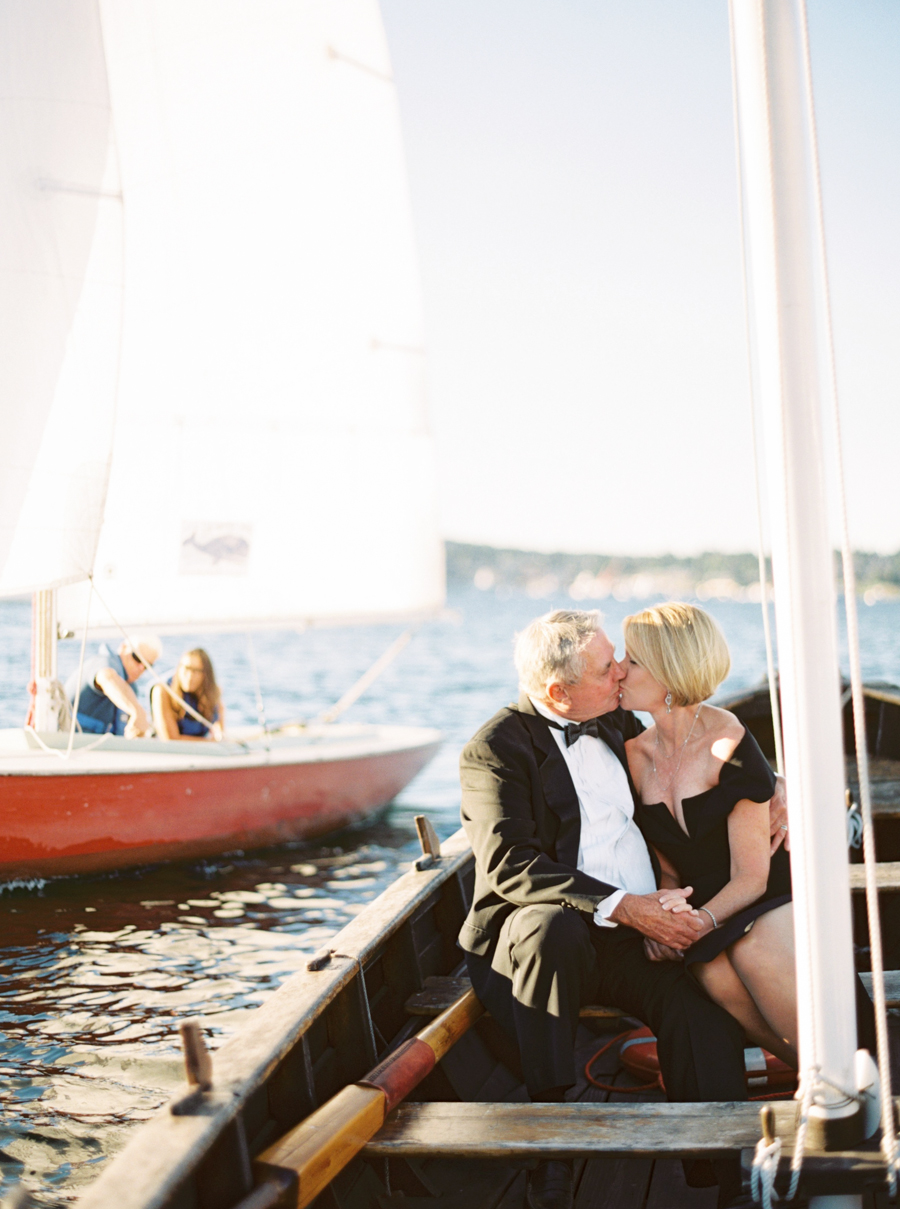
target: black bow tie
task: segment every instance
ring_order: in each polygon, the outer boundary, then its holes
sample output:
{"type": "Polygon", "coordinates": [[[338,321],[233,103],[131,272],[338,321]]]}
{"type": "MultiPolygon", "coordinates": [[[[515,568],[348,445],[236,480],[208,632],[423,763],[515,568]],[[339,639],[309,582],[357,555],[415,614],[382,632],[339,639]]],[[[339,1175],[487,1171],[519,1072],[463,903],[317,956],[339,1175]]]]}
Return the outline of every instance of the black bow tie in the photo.
{"type": "Polygon", "coordinates": [[[598,716],[580,723],[563,724],[548,720],[549,726],[563,730],[567,748],[572,746],[578,739],[585,735],[589,735],[602,740],[601,720],[598,716]]]}

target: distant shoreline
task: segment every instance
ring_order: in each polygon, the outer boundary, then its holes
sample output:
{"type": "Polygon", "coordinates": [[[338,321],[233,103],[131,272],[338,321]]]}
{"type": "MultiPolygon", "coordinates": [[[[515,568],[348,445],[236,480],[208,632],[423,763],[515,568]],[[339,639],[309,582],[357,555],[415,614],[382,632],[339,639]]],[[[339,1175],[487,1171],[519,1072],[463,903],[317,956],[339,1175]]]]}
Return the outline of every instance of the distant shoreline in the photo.
{"type": "MultiPolygon", "coordinates": [[[[564,592],[575,602],[613,598],[621,600],[640,599],[656,596],[703,599],[761,600],[756,554],[707,552],[692,557],[660,556],[634,557],[598,554],[546,553],[446,541],[447,583],[472,585],[485,591],[499,589],[523,591],[538,599],[564,592]]],[[[889,556],[857,551],[855,560],[859,591],[867,603],[900,596],[900,552],[889,556]]],[[[836,557],[836,573],[840,582],[840,560],[836,557]]]]}

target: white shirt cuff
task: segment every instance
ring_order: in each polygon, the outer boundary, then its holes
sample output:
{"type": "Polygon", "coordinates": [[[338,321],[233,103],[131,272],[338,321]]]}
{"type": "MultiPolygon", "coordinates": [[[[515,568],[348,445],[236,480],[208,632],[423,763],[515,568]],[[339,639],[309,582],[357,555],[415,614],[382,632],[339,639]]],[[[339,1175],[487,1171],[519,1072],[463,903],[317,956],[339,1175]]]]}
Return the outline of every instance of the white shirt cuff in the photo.
{"type": "Polygon", "coordinates": [[[608,918],[618,905],[627,892],[625,889],[616,891],[601,901],[595,909],[593,920],[596,925],[602,927],[618,927],[617,923],[608,918]]]}

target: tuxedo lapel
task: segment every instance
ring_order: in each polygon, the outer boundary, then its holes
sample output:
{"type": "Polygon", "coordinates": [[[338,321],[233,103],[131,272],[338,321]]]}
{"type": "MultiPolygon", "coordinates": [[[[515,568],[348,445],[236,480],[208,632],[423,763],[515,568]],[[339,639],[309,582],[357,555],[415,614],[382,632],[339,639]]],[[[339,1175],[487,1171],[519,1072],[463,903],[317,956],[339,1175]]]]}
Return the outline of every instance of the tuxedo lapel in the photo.
{"type": "Polygon", "coordinates": [[[555,844],[557,861],[577,868],[580,839],[581,817],[577,794],[569,771],[550,726],[545,718],[537,714],[529,698],[523,694],[520,698],[518,709],[534,746],[540,774],[543,793],[546,804],[559,821],[555,844]]]}

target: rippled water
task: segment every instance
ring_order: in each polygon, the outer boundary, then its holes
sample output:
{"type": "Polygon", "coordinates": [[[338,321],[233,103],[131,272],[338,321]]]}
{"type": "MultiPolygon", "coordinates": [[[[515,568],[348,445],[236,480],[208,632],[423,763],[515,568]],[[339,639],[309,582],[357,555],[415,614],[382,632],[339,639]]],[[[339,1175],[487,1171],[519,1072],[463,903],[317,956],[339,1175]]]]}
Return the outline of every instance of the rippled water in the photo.
{"type": "MultiPolygon", "coordinates": [[[[515,696],[511,635],[537,613],[565,602],[465,590],[451,593],[449,616],[422,627],[410,647],[346,717],[350,721],[404,722],[441,728],[445,746],[380,821],[320,844],[299,844],[207,862],[161,866],[107,876],[59,879],[32,887],[5,886],[0,893],[0,1102],[0,1166],[6,1187],[21,1180],[33,1187],[42,1205],[68,1204],[126,1139],[129,1130],[163,1104],[182,1078],[176,1026],[185,1017],[199,1017],[213,1048],[239,1027],[244,1017],[404,869],[414,854],[412,814],[427,812],[443,837],[457,828],[456,762],[459,748],[480,723],[515,696]]],[[[253,639],[268,722],[312,717],[336,700],[398,634],[396,626],[259,635],[253,639]]],[[[182,648],[202,642],[214,658],[232,724],[258,721],[249,640],[240,635],[190,636],[168,640],[163,662],[174,663],[182,648]]],[[[21,726],[26,706],[24,687],[29,677],[30,613],[28,605],[0,604],[0,726],[21,726]]],[[[762,629],[757,605],[710,603],[730,640],[735,666],[725,689],[755,684],[764,672],[762,629]]],[[[900,603],[882,602],[861,611],[865,676],[900,682],[900,603]]],[[[610,635],[620,642],[619,624],[635,603],[603,602],[610,635]]],[[[61,675],[77,666],[77,644],[60,644],[61,675]]]]}

